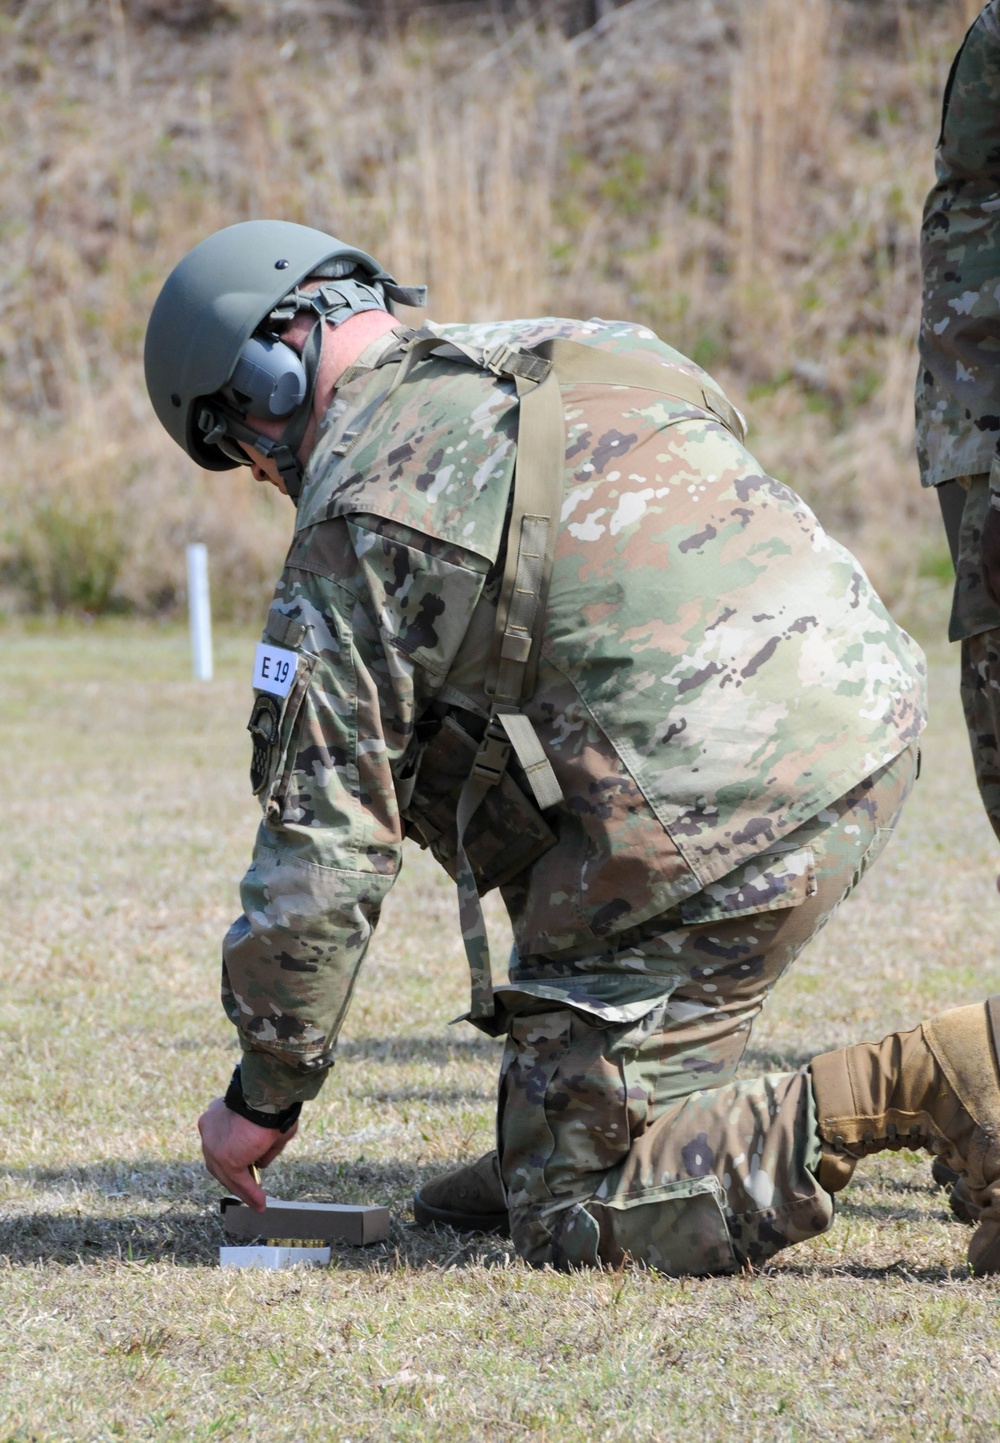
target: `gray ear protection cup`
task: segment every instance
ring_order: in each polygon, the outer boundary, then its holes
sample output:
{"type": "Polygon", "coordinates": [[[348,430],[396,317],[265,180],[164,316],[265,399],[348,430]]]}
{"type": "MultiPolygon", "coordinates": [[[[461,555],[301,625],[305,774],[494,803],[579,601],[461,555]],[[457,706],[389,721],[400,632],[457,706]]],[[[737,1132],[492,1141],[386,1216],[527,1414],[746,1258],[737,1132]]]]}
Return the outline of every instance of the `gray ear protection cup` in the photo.
{"type": "Polygon", "coordinates": [[[222,390],[222,394],[238,409],[255,418],[279,418],[289,415],[304,400],[307,387],[306,373],[298,354],[290,347],[278,341],[252,335],[243,346],[228,384],[222,390]]]}

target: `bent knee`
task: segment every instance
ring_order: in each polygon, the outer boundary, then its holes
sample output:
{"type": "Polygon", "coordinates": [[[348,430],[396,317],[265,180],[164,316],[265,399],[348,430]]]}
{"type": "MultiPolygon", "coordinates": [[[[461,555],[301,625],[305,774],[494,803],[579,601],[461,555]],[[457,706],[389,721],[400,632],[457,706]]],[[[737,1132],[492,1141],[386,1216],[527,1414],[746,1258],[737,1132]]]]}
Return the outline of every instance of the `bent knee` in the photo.
{"type": "Polygon", "coordinates": [[[532,1267],[550,1266],[562,1271],[585,1267],[619,1267],[630,1261],[673,1277],[733,1273],[741,1266],[727,1223],[723,1191],[713,1177],[665,1184],[638,1197],[597,1196],[540,1207],[531,1205],[511,1208],[511,1233],[518,1254],[532,1267]]]}

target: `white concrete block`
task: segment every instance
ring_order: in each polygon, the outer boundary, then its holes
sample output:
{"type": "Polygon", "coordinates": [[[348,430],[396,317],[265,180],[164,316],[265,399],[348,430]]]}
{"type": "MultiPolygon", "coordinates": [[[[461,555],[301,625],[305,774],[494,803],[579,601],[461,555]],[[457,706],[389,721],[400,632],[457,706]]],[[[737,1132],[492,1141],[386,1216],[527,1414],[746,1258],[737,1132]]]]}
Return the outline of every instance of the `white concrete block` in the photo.
{"type": "Polygon", "coordinates": [[[330,1248],[295,1247],[260,1245],[245,1246],[220,1246],[220,1265],[224,1268],[253,1268],[275,1270],[296,1266],[327,1266],[330,1260],[330,1248]]]}

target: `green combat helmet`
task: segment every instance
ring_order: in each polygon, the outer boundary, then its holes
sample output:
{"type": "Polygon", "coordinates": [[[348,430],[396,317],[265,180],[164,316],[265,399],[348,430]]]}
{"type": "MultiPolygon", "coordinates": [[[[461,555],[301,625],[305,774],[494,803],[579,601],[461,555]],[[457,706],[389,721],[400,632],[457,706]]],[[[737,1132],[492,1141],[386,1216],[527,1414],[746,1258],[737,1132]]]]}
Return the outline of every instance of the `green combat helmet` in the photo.
{"type": "Polygon", "coordinates": [[[212,234],[190,251],[170,273],[153,307],[145,339],[145,378],[153,408],[168,433],[203,468],[219,471],[250,462],[238,444],[242,440],[273,460],[293,500],[301,489],[302,469],[295,454],[308,425],[322,341],[322,322],[336,326],[361,310],[392,309],[392,302],[418,307],[426,303],[425,287],[402,288],[371,256],[315,229],[284,221],[261,220],[238,223],[212,234]],[[304,309],[316,316],[300,356],[280,340],[281,329],[304,309]],[[252,425],[255,418],[287,419],[277,442],[259,433],[252,425]],[[307,292],[298,289],[307,279],[321,277],[325,284],[307,292]]]}

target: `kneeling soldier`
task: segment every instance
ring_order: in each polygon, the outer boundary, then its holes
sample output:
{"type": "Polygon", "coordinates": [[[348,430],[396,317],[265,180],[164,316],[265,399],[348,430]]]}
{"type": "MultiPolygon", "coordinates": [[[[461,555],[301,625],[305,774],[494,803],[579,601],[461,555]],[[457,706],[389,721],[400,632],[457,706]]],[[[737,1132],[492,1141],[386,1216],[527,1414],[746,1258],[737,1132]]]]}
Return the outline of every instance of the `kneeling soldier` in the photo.
{"type": "Polygon", "coordinates": [[[708,375],[639,325],[554,320],[402,328],[390,305],[418,302],[369,256],[315,230],[278,222],[248,222],[209,236],[169,276],[149,321],[146,380],[157,415],[182,448],[209,470],[245,463],[295,500],[296,530],[256,660],[252,778],[264,814],[238,917],[224,940],[223,1001],[244,1048],[240,1069],[200,1122],[208,1169],[254,1207],[264,1200],[248,1168],[279,1153],[333,1061],[336,1036],[407,834],[428,846],[457,882],[476,1027],[507,1038],[498,1097],[498,1153],[424,1187],[416,1200],[417,1220],[510,1228],[518,1252],[533,1264],[616,1263],[628,1255],[672,1274],[726,1272],[824,1230],[857,1156],[884,1147],[927,1145],[964,1173],[984,1217],[973,1241],[973,1265],[994,1268],[993,1190],[1000,1179],[1000,1102],[991,1014],[983,1005],[947,1014],[913,1033],[827,1055],[801,1071],[733,1080],[766,994],[882,850],[913,780],[924,707],[921,653],[889,617],[857,564],[790,489],[763,474],[742,445],[743,421],[708,375]],[[499,886],[516,935],[508,981],[493,991],[479,896],[499,886]]]}

